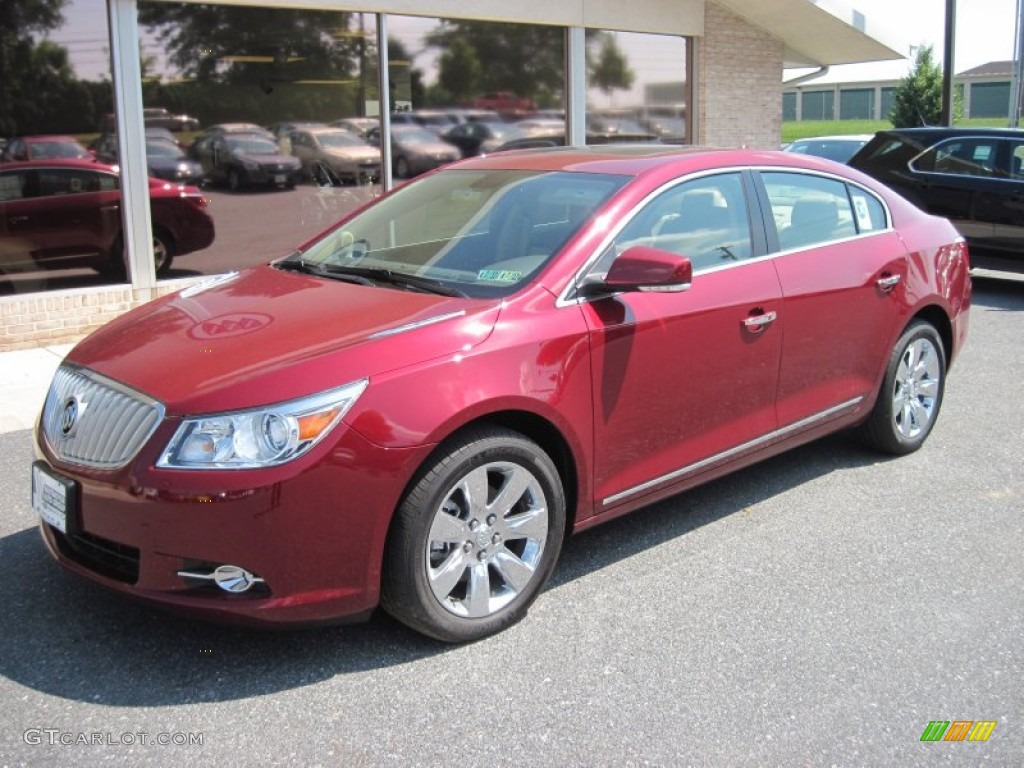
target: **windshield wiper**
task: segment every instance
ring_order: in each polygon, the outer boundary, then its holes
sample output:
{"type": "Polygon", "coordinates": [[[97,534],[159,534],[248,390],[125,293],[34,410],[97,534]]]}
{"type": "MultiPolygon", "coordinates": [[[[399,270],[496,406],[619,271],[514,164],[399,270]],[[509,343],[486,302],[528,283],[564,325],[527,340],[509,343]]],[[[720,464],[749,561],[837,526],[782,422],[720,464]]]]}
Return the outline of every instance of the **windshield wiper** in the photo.
{"type": "Polygon", "coordinates": [[[445,296],[466,297],[465,293],[441,281],[382,268],[374,268],[336,265],[318,265],[315,269],[317,273],[343,279],[348,278],[363,284],[390,284],[445,296]]]}

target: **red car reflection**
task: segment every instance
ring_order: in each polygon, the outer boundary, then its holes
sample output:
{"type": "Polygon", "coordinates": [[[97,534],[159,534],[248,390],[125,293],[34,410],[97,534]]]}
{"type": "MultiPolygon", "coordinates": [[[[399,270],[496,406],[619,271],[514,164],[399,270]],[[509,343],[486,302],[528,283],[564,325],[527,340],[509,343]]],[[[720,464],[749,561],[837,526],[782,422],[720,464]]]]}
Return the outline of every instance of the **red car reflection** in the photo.
{"type": "MultiPolygon", "coordinates": [[[[116,167],[90,161],[73,159],[12,163],[0,166],[0,271],[55,268],[89,267],[102,271],[123,269],[119,176],[116,167]]],[[[166,272],[175,256],[206,248],[214,241],[214,223],[206,209],[206,200],[197,188],[151,179],[149,183],[155,265],[159,274],[166,272]]]]}
{"type": "Polygon", "coordinates": [[[923,213],[870,178],[830,161],[774,152],[684,150],[663,146],[605,146],[494,155],[454,164],[399,187],[278,262],[199,285],[136,310],[77,345],[55,375],[36,433],[33,496],[46,546],[66,568],[126,594],[203,617],[269,624],[316,622],[364,616],[380,605],[414,629],[447,641],[468,641],[501,630],[522,617],[553,571],[564,537],[825,434],[850,429],[883,453],[904,454],[921,448],[939,415],[947,372],[966,339],[971,287],[966,246],[948,222],[923,213]]]}

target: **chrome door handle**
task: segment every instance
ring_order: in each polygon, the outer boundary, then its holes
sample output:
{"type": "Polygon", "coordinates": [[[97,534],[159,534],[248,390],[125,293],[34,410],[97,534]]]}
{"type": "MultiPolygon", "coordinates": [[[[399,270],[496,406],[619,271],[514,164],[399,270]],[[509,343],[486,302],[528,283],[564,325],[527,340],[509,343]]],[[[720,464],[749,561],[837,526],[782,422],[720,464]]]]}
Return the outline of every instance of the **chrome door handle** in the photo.
{"type": "Polygon", "coordinates": [[[890,292],[901,280],[901,275],[889,275],[879,278],[876,282],[876,284],[881,291],[885,293],[890,292]]]}
{"type": "Polygon", "coordinates": [[[9,223],[14,224],[20,223],[29,220],[29,216],[25,215],[21,215],[19,216],[13,216],[9,218],[9,223]]]}
{"type": "Polygon", "coordinates": [[[777,313],[774,311],[751,316],[743,320],[743,324],[749,331],[756,332],[762,331],[765,327],[773,322],[777,319],[777,313]]]}

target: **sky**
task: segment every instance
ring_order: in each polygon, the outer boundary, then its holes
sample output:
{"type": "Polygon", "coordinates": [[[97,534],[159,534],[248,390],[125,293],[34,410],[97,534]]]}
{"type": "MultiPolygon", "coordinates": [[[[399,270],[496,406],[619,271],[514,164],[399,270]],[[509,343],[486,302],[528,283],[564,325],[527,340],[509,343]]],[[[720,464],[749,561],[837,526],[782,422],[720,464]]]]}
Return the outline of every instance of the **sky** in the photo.
{"type": "MultiPolygon", "coordinates": [[[[1010,60],[1014,59],[1017,0],[959,0],[957,4],[954,61],[954,72],[960,72],[991,61],[1010,60]]],[[[870,25],[879,24],[888,31],[886,41],[891,38],[908,46],[932,45],[936,63],[941,64],[944,57],[946,0],[840,0],[866,16],[870,25]]],[[[836,66],[830,69],[829,80],[881,79],[888,76],[899,78],[906,74],[911,63],[910,59],[904,62],[836,66]]]]}

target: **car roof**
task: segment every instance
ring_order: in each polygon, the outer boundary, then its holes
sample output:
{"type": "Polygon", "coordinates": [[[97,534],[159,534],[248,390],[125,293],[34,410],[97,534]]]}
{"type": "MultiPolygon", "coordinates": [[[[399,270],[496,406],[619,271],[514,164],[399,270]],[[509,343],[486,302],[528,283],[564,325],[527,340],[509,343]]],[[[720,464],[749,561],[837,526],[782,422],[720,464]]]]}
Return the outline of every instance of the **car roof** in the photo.
{"type": "Polygon", "coordinates": [[[803,137],[793,140],[790,144],[804,142],[839,141],[867,141],[874,137],[874,134],[857,134],[855,135],[835,135],[821,136],[803,137]]]}
{"type": "Polygon", "coordinates": [[[1024,139],[1024,129],[1018,129],[1006,127],[939,126],[926,126],[922,127],[914,127],[885,129],[880,133],[923,137],[978,136],[1009,137],[1024,139]]]}
{"type": "Polygon", "coordinates": [[[657,185],[685,175],[709,171],[750,168],[803,171],[829,174],[856,183],[883,197],[889,197],[883,185],[864,173],[847,165],[816,156],[773,150],[699,147],[651,143],[612,143],[608,144],[565,147],[561,146],[508,150],[463,160],[448,166],[454,171],[476,169],[495,169],[575,172],[645,177],[657,185]]]}

